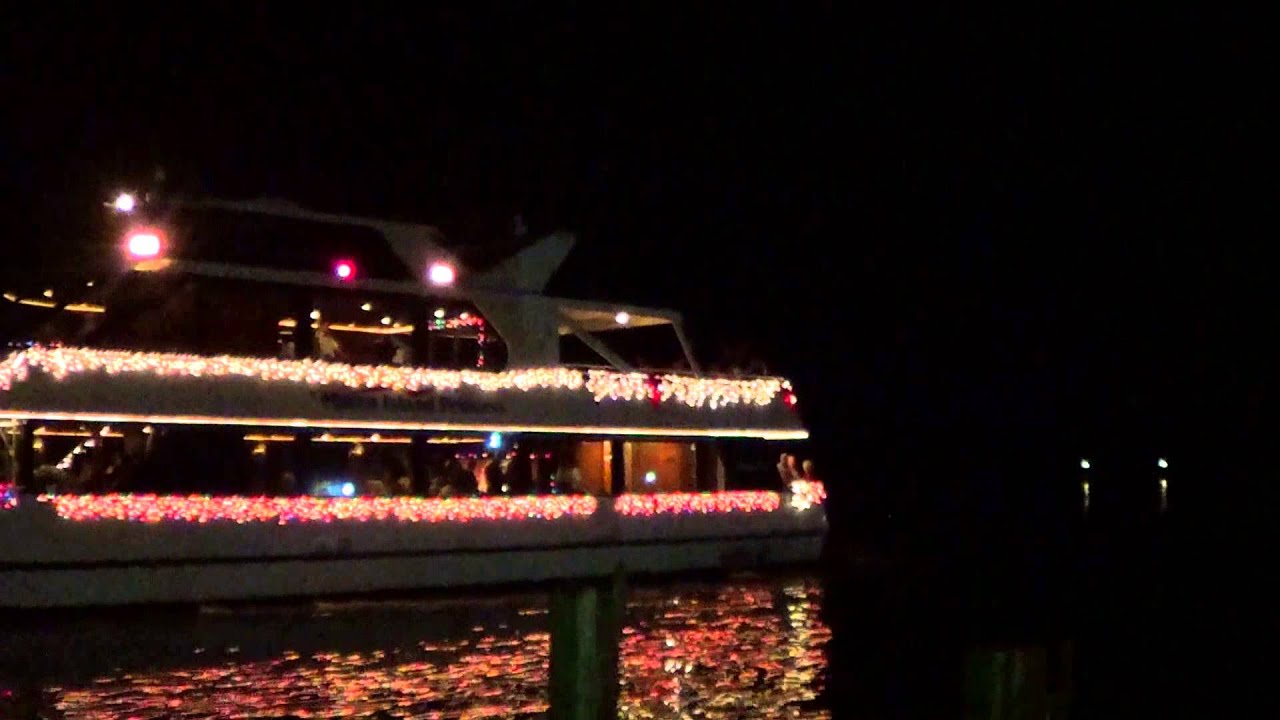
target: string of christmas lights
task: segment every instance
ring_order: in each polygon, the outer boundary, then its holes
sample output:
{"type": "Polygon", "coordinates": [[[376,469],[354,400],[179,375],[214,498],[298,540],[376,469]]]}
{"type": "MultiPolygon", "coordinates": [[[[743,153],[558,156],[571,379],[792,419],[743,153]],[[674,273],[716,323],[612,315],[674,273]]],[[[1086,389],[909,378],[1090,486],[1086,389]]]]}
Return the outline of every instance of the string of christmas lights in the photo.
{"type": "MultiPolygon", "coordinates": [[[[60,518],[75,521],[112,520],[147,523],[172,521],[204,523],[217,522],[289,524],[307,522],[365,521],[442,522],[504,521],[589,516],[595,513],[599,502],[592,495],[473,498],[363,497],[350,498],[213,496],[199,495],[108,494],[104,495],[40,495],[37,500],[51,505],[60,518]]],[[[614,511],[623,516],[638,516],[774,512],[781,508],[781,494],[768,491],[729,491],[713,493],[671,493],[621,496],[613,500],[614,511]]],[[[820,482],[798,481],[792,484],[791,506],[802,510],[822,503],[826,494],[820,482]]],[[[0,486],[0,509],[16,508],[17,498],[12,485],[0,486]]]]}
{"type": "Polygon", "coordinates": [[[104,495],[40,495],[37,500],[51,504],[59,517],[72,521],[115,520],[146,523],[174,521],[203,523],[225,521],[240,523],[276,523],[281,525],[306,522],[365,521],[397,521],[422,523],[531,520],[553,520],[565,517],[591,516],[597,508],[597,499],[591,496],[534,496],[487,498],[360,497],[353,498],[209,496],[171,496],[144,494],[108,494],[104,495]]]}
{"type": "Polygon", "coordinates": [[[10,483],[0,483],[0,511],[13,509],[17,507],[18,503],[18,497],[16,484],[10,483]]]}
{"type": "Polygon", "coordinates": [[[694,408],[708,407],[713,408],[742,404],[765,406],[771,404],[780,393],[792,391],[790,382],[779,378],[701,378],[668,374],[652,376],[641,373],[620,373],[612,371],[594,369],[587,372],[586,386],[598,402],[605,399],[629,401],[648,401],[656,404],[673,400],[694,408]]]}
{"type": "Polygon", "coordinates": [[[797,480],[790,483],[791,497],[790,502],[791,506],[799,510],[806,510],[813,506],[822,504],[827,498],[824,483],[817,481],[797,480]]]}
{"type": "Polygon", "coordinates": [[[694,408],[717,408],[739,404],[768,406],[781,394],[786,398],[794,398],[789,382],[778,378],[737,379],[723,378],[701,378],[673,375],[652,376],[595,369],[585,372],[565,367],[520,369],[497,372],[345,364],[318,360],[289,360],[225,356],[204,357],[195,355],[34,346],[14,353],[0,364],[0,391],[7,391],[36,369],[60,381],[74,374],[104,372],[110,375],[143,374],[159,377],[244,377],[270,382],[290,382],[311,385],[412,392],[427,390],[447,391],[469,386],[486,392],[541,389],[588,390],[598,402],[606,399],[627,401],[678,402],[694,408]]]}
{"type": "Polygon", "coordinates": [[[715,514],[735,512],[772,512],[781,508],[781,497],[779,493],[766,491],[727,491],[714,493],[667,493],[636,495],[623,495],[614,500],[614,509],[619,515],[648,517],[665,514],[715,514]]]}

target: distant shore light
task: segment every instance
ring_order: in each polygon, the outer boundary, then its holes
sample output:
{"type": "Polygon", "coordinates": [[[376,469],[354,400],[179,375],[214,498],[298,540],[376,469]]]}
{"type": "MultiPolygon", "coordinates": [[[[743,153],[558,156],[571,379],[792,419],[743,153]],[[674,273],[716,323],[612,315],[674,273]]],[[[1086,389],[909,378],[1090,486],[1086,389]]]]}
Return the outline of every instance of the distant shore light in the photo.
{"type": "Polygon", "coordinates": [[[615,322],[619,325],[628,325],[631,319],[630,314],[625,311],[619,311],[615,316],[615,322]]]}

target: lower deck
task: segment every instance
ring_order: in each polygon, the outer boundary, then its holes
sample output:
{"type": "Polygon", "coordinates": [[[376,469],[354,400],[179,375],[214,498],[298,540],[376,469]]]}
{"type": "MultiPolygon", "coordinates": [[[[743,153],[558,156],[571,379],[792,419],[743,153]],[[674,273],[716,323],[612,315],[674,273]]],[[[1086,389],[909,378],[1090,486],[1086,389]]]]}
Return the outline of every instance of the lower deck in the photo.
{"type": "Polygon", "coordinates": [[[584,495],[511,498],[225,498],[154,496],[24,496],[0,516],[0,608],[49,608],[317,597],[432,588],[498,585],[607,575],[619,571],[629,574],[662,574],[704,569],[796,564],[814,561],[820,554],[827,527],[818,487],[797,486],[794,493],[749,491],[598,498],[584,495]]]}

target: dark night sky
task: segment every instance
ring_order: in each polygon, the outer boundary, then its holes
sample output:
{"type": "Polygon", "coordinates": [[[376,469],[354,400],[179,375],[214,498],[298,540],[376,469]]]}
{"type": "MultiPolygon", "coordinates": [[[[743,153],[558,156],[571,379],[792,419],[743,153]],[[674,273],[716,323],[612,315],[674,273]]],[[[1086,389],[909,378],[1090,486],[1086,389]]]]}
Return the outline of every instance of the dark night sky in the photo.
{"type": "Polygon", "coordinates": [[[281,196],[324,210],[405,218],[437,224],[458,242],[501,237],[517,211],[539,232],[563,227],[579,234],[581,246],[555,283],[557,292],[678,307],[686,313],[705,356],[732,336],[750,341],[781,371],[795,378],[825,466],[865,489],[898,487],[898,477],[948,467],[971,473],[1072,463],[1081,454],[1162,452],[1199,461],[1233,447],[1239,458],[1274,418],[1275,302],[1265,232],[1252,219],[1277,188],[1257,149],[1274,84],[1254,81],[1262,42],[1246,21],[1171,10],[1143,17],[975,16],[939,12],[841,11],[831,4],[650,11],[560,10],[543,3],[501,3],[488,10],[338,10],[242,4],[210,14],[179,4],[137,12],[84,2],[69,13],[37,8],[7,22],[3,69],[3,219],[7,248],[21,258],[29,241],[55,249],[93,231],[97,201],[121,181],[135,181],[162,164],[171,189],[234,197],[281,196]]]}

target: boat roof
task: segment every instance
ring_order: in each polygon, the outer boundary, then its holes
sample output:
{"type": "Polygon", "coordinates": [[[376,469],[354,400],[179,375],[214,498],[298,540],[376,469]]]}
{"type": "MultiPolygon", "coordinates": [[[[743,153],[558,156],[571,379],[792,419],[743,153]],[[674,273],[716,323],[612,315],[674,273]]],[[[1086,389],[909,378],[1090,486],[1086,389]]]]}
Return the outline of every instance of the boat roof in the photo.
{"type": "MultiPolygon", "coordinates": [[[[133,269],[242,280],[420,296],[473,303],[508,346],[508,363],[515,367],[542,367],[560,364],[559,337],[574,335],[616,369],[627,371],[634,369],[606,344],[600,333],[629,328],[673,327],[687,366],[697,372],[699,367],[684,331],[682,315],[675,310],[622,303],[548,296],[544,289],[577,242],[570,233],[554,233],[526,244],[512,254],[509,247],[501,249],[505,256],[498,259],[457,246],[451,246],[437,227],[426,224],[317,211],[283,199],[230,200],[211,198],[176,198],[157,205],[157,224],[164,225],[163,217],[191,210],[208,210],[254,217],[278,218],[369,230],[385,239],[386,247],[379,249],[379,267],[400,263],[404,271],[340,282],[329,272],[185,258],[135,263],[133,269]],[[451,286],[435,286],[426,281],[424,270],[434,263],[447,263],[455,269],[457,280],[451,286]]],[[[12,292],[5,295],[10,301],[48,306],[40,297],[22,297],[12,292]]],[[[254,236],[258,244],[271,239],[254,236]]]]}

